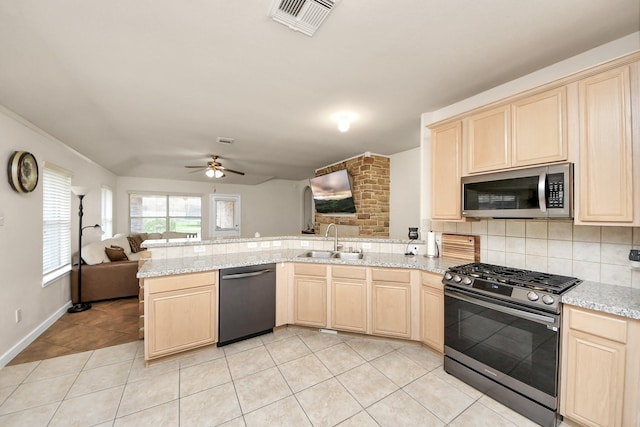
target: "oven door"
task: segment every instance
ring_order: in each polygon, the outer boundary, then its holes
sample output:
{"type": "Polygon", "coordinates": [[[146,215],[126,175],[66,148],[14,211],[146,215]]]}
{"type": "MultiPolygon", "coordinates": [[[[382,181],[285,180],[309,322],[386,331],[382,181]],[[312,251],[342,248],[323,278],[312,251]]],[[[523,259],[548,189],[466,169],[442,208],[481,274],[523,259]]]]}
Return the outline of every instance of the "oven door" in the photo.
{"type": "Polygon", "coordinates": [[[559,351],[559,315],[536,311],[503,301],[499,301],[462,290],[445,287],[445,355],[486,377],[540,403],[554,411],[557,407],[557,391],[559,351]]]}

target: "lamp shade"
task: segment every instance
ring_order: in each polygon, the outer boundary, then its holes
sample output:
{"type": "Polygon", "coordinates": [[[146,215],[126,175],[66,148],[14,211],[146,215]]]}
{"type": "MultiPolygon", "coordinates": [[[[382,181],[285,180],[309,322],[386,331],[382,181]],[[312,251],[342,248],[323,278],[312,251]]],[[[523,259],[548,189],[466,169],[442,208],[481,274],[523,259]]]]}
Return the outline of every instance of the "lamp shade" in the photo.
{"type": "Polygon", "coordinates": [[[89,189],[87,188],[89,187],[76,186],[72,186],[71,189],[72,193],[77,196],[82,196],[86,195],[89,189]]]}

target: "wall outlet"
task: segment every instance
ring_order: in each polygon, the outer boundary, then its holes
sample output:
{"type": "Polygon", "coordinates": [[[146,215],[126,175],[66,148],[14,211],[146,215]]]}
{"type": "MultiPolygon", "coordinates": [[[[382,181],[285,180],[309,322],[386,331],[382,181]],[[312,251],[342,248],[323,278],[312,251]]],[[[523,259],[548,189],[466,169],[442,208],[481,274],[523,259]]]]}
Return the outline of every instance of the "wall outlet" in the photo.
{"type": "Polygon", "coordinates": [[[17,323],[21,322],[22,318],[22,311],[19,307],[19,309],[16,309],[15,314],[15,322],[17,323]]]}
{"type": "Polygon", "coordinates": [[[247,247],[249,249],[254,249],[258,247],[257,242],[248,242],[247,247]]]}
{"type": "Polygon", "coordinates": [[[367,242],[363,242],[362,245],[362,249],[366,250],[370,250],[372,248],[371,243],[367,242]]]}
{"type": "Polygon", "coordinates": [[[306,248],[304,247],[309,247],[309,241],[303,241],[305,240],[301,241],[300,242],[300,247],[306,248]]]}

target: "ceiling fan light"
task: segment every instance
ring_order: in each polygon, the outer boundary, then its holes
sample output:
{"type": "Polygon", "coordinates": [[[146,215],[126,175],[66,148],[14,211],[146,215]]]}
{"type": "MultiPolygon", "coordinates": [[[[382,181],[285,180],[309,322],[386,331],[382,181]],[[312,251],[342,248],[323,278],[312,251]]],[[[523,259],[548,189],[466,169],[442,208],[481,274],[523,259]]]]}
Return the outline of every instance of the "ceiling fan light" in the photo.
{"type": "Polygon", "coordinates": [[[220,170],[216,169],[213,175],[216,178],[220,178],[225,176],[224,172],[223,172],[220,170]]]}
{"type": "Polygon", "coordinates": [[[215,173],[219,171],[216,171],[212,170],[214,169],[208,168],[205,173],[206,176],[210,178],[212,178],[217,174],[215,173]]]}

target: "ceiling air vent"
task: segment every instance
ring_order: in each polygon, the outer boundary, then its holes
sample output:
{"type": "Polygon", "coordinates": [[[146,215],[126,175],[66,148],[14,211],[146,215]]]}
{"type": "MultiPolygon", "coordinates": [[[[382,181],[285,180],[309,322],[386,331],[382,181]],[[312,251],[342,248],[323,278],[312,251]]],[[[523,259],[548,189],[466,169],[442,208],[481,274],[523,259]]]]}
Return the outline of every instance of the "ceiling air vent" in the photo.
{"type": "Polygon", "coordinates": [[[217,140],[218,143],[225,144],[231,144],[235,141],[234,140],[233,138],[223,137],[218,137],[217,140]]]}
{"type": "Polygon", "coordinates": [[[274,20],[285,25],[294,30],[299,31],[309,36],[313,35],[331,11],[335,4],[335,0],[274,0],[270,15],[274,20]]]}

